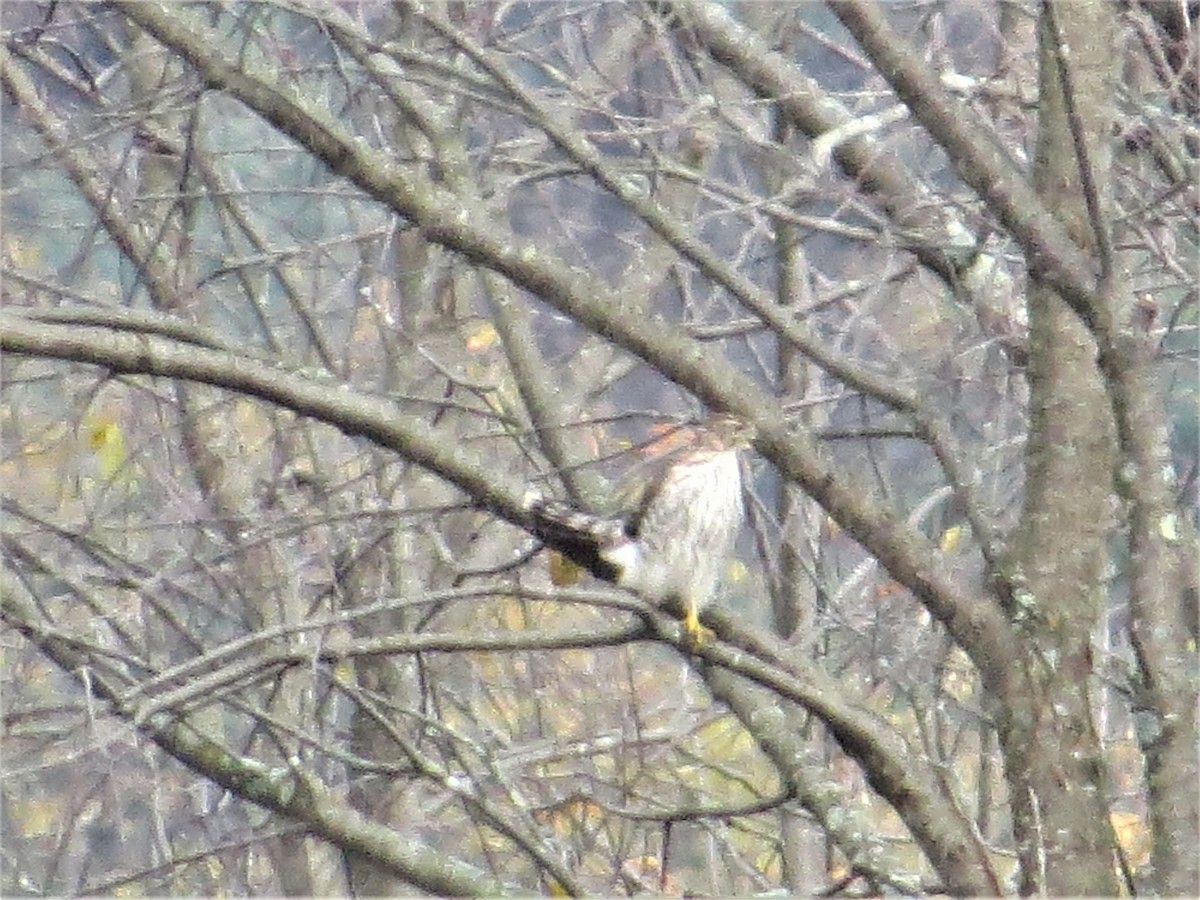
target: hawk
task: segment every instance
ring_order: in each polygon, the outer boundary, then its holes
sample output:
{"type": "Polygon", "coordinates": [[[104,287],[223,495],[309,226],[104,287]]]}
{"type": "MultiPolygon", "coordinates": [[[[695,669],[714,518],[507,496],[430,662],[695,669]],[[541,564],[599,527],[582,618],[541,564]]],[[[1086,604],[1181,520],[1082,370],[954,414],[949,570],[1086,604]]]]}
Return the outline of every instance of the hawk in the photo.
{"type": "Polygon", "coordinates": [[[698,613],[711,599],[744,517],[741,468],[737,451],[749,445],[750,429],[739,421],[723,415],[688,433],[688,444],[655,461],[654,471],[639,480],[619,516],[596,516],[559,502],[536,498],[529,503],[535,533],[560,552],[598,576],[628,590],[655,604],[675,600],[683,606],[685,633],[693,643],[700,644],[703,633],[698,613]]]}

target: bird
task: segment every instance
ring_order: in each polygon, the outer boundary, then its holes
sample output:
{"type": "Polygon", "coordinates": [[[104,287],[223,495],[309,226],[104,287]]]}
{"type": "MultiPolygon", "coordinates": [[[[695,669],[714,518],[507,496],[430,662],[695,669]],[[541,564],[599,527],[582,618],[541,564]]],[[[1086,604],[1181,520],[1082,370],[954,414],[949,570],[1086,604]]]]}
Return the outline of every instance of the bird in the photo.
{"type": "Polygon", "coordinates": [[[673,601],[683,606],[685,639],[697,647],[705,640],[698,614],[711,600],[744,518],[743,487],[739,451],[749,445],[753,430],[733,416],[721,415],[710,418],[704,425],[683,431],[684,445],[652,461],[652,471],[641,472],[619,501],[620,513],[608,516],[594,514],[568,504],[532,495],[529,502],[533,531],[543,541],[592,573],[657,605],[673,601]]]}

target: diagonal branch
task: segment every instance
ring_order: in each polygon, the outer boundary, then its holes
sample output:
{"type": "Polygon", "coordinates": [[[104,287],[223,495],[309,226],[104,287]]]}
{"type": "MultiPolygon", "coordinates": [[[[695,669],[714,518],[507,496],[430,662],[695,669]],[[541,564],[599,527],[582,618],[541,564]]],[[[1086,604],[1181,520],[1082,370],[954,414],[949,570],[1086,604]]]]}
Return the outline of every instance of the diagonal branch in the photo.
{"type": "Polygon", "coordinates": [[[925,267],[953,289],[973,291],[973,284],[986,280],[976,269],[988,269],[990,277],[999,273],[976,252],[980,239],[958,218],[929,204],[927,190],[905,166],[863,130],[863,123],[854,116],[817,81],[809,77],[747,27],[736,21],[723,6],[708,0],[682,0],[676,5],[690,41],[699,41],[705,52],[760,97],[774,101],[786,123],[822,146],[827,146],[842,170],[879,205],[900,232],[914,240],[909,249],[925,267]]]}
{"type": "MultiPolygon", "coordinates": [[[[940,789],[928,760],[914,755],[900,734],[873,711],[845,700],[840,684],[809,660],[797,656],[794,647],[762,632],[736,627],[725,614],[708,617],[726,643],[713,642],[701,651],[704,662],[712,666],[700,669],[714,695],[730,704],[765,750],[780,766],[781,773],[800,797],[819,817],[836,818],[831,795],[812,781],[811,767],[793,730],[783,724],[785,700],[797,703],[818,717],[845,752],[860,764],[873,789],[896,810],[953,894],[989,896],[999,893],[999,882],[969,821],[940,789]],[[769,689],[773,699],[765,703],[748,681],[769,689]]],[[[888,867],[882,855],[842,828],[833,833],[855,862],[870,871],[888,867]]]]}
{"type": "Polygon", "coordinates": [[[928,66],[890,26],[880,5],[872,0],[831,0],[829,7],[863,49],[878,70],[931,136],[943,147],[962,179],[984,200],[1023,249],[1029,274],[1053,288],[1104,344],[1108,327],[1096,296],[1095,266],[1087,254],[1074,244],[1021,171],[994,141],[988,140],[989,129],[969,107],[946,92],[928,66]]]}
{"type": "MultiPolygon", "coordinates": [[[[985,137],[990,131],[966,105],[950,95],[921,61],[890,28],[879,6],[869,0],[838,0],[829,5],[915,117],[946,150],[964,180],[988,204],[1024,249],[1030,272],[1059,291],[1075,312],[1093,328],[1098,327],[1093,267],[1086,254],[1073,244],[1031,186],[999,146],[985,137]]],[[[814,138],[845,125],[848,117],[840,105],[824,97],[825,92],[750,30],[736,22],[723,7],[708,0],[683,0],[679,7],[709,54],[762,96],[778,101],[782,114],[802,132],[814,138]]],[[[886,212],[902,230],[923,224],[912,219],[920,197],[901,168],[875,153],[870,141],[859,137],[838,145],[833,155],[847,172],[860,180],[864,190],[878,198],[886,212]]],[[[941,247],[916,247],[913,251],[926,266],[952,284],[961,274],[960,267],[941,247]]]]}

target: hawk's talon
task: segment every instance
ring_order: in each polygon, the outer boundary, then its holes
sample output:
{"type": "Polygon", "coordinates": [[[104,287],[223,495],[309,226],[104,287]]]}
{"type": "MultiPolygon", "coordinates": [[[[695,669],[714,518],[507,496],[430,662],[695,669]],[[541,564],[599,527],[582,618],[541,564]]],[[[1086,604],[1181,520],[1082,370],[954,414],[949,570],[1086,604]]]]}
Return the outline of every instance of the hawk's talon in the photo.
{"type": "Polygon", "coordinates": [[[686,645],[692,648],[699,648],[709,639],[713,637],[713,633],[701,624],[695,607],[689,606],[685,614],[683,622],[684,641],[686,645]]]}

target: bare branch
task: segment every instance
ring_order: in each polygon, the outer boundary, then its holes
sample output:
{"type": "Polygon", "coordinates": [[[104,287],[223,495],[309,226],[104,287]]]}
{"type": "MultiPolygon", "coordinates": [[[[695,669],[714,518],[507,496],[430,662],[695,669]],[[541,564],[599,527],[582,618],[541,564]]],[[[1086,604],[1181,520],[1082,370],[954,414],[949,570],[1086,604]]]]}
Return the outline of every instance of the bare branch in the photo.
{"type": "MultiPolygon", "coordinates": [[[[446,854],[443,849],[428,848],[354,812],[315,778],[296,768],[269,769],[251,758],[237,756],[184,723],[175,722],[170,716],[160,716],[140,726],[158,745],[188,767],[239,796],[302,823],[312,833],[369,855],[402,879],[431,893],[450,896],[499,896],[506,893],[505,887],[494,879],[446,854]]],[[[40,649],[62,669],[81,681],[89,669],[89,658],[60,637],[42,627],[36,612],[21,598],[6,575],[0,599],[0,617],[40,649]]],[[[98,697],[113,704],[115,711],[125,719],[131,714],[119,706],[119,690],[107,678],[92,671],[87,684],[98,697]]]]}

